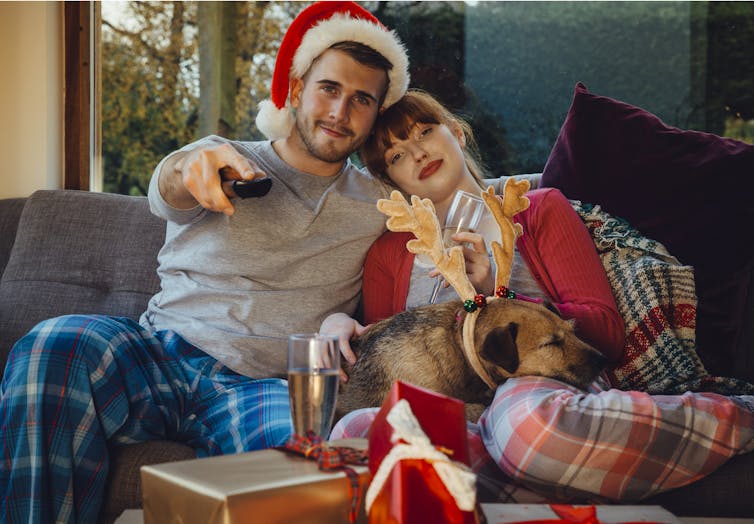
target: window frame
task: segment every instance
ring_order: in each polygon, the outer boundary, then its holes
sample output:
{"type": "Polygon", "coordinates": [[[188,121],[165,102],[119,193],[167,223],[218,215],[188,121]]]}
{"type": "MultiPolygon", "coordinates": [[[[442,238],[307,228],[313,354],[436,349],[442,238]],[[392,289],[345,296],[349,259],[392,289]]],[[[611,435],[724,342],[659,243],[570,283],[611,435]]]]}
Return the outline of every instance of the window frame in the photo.
{"type": "Polygon", "coordinates": [[[64,4],[64,164],[64,188],[75,190],[97,190],[98,185],[93,175],[100,163],[101,152],[100,135],[98,131],[99,119],[98,89],[100,78],[99,71],[99,48],[98,21],[101,14],[101,9],[97,2],[67,0],[64,4]]]}

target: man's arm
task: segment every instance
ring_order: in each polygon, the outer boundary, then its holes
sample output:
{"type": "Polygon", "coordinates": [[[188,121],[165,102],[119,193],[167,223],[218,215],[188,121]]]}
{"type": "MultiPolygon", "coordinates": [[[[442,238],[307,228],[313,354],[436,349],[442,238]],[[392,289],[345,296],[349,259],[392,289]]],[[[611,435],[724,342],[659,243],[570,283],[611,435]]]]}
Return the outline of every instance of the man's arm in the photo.
{"type": "Polygon", "coordinates": [[[158,174],[158,183],[159,191],[165,201],[170,205],[178,209],[190,209],[198,205],[197,201],[186,188],[182,180],[182,175],[181,171],[178,167],[187,153],[179,151],[167,158],[158,174]]]}
{"type": "Polygon", "coordinates": [[[248,180],[264,177],[265,173],[252,161],[242,155],[229,143],[214,143],[183,151],[179,151],[166,158],[158,174],[158,188],[163,199],[171,206],[178,209],[190,209],[199,205],[211,211],[232,215],[234,211],[230,198],[235,196],[231,187],[232,182],[239,179],[248,180]]]}

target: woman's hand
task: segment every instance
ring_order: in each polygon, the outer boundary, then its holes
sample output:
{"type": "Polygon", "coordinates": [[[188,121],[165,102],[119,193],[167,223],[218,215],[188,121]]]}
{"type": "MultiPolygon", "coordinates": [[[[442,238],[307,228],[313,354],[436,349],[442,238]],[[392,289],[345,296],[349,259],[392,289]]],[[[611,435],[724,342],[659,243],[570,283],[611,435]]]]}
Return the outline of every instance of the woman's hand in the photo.
{"type": "MultiPolygon", "coordinates": [[[[465,232],[453,234],[451,239],[462,246],[465,262],[467,276],[477,292],[489,296],[494,293],[494,275],[492,271],[492,267],[483,236],[477,233],[465,232]]],[[[441,274],[437,269],[432,269],[429,274],[430,278],[441,274]]],[[[449,286],[446,280],[445,287],[449,286]]]]}
{"type": "MultiPolygon", "coordinates": [[[[356,363],[356,357],[350,346],[350,339],[363,333],[368,328],[363,326],[357,321],[344,313],[334,313],[325,318],[320,327],[319,333],[324,334],[330,334],[338,336],[342,355],[351,366],[356,363]]],[[[343,382],[347,382],[348,376],[341,367],[340,373],[340,377],[343,382]]]]}

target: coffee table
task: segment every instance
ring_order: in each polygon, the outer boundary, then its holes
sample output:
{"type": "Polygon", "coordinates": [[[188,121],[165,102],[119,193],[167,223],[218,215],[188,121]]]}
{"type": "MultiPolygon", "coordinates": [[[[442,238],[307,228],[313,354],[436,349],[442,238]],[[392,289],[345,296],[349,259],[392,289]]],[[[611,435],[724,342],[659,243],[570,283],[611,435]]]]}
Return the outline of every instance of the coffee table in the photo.
{"type": "MultiPolygon", "coordinates": [[[[754,524],[754,518],[725,518],[691,517],[675,517],[679,523],[684,524],[754,524]]],[[[115,524],[143,524],[143,514],[142,510],[130,509],[125,511],[115,522],[115,524]]],[[[482,504],[483,508],[488,517],[495,512],[495,506],[504,506],[499,504],[482,504]]],[[[644,508],[644,512],[648,508],[660,508],[657,506],[632,506],[638,508],[644,508]]],[[[636,514],[630,517],[635,520],[636,514]]],[[[622,506],[615,506],[616,509],[622,506]]]]}

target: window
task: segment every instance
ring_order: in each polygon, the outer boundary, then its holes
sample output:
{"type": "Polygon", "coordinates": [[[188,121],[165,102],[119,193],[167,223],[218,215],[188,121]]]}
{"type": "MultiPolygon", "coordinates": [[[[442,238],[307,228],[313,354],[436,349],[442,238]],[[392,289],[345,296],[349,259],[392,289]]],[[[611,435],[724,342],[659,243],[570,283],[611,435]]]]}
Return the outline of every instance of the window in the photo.
{"type": "MultiPolygon", "coordinates": [[[[410,51],[412,85],[432,92],[471,122],[492,175],[541,171],[567,111],[575,83],[582,80],[591,91],[636,105],[655,113],[669,125],[729,136],[754,143],[754,2],[474,2],[363,2],[379,19],[399,33],[410,51]]],[[[94,127],[102,132],[102,188],[106,191],[143,195],[154,166],[165,154],[201,136],[212,133],[245,140],[261,138],[254,125],[257,102],[265,98],[278,44],[291,19],[303,6],[297,2],[102,2],[101,24],[95,32],[101,44],[100,120],[94,127]]]]}

